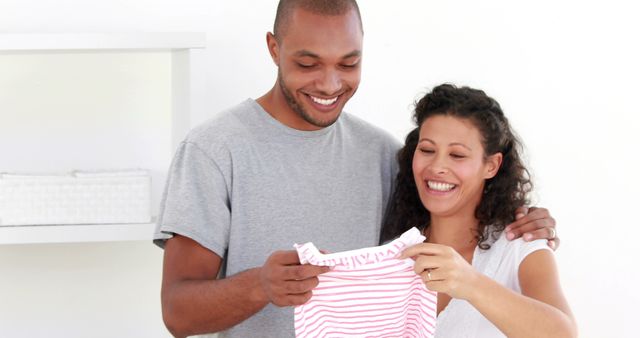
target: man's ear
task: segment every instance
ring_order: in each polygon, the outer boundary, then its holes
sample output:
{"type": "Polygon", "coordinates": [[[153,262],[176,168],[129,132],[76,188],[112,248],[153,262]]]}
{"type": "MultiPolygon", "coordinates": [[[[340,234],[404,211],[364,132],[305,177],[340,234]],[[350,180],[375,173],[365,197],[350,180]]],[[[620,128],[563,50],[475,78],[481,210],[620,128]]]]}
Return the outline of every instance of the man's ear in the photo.
{"type": "Polygon", "coordinates": [[[495,177],[501,166],[503,158],[503,154],[501,153],[496,153],[492,155],[491,155],[486,159],[485,166],[485,179],[490,179],[494,177],[495,177]]]}
{"type": "Polygon", "coordinates": [[[279,64],[279,45],[277,40],[273,33],[269,32],[268,32],[266,36],[267,44],[269,52],[271,56],[272,60],[277,67],[279,64]]]}

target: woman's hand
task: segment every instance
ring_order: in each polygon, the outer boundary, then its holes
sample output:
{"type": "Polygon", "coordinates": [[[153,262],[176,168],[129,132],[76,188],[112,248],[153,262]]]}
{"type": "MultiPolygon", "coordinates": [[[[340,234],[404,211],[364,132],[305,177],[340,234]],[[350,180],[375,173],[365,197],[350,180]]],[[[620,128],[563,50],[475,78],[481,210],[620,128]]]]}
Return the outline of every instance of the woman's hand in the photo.
{"type": "Polygon", "coordinates": [[[428,243],[421,243],[406,249],[402,254],[400,259],[412,257],[415,261],[414,270],[422,279],[429,290],[445,293],[454,298],[463,299],[468,300],[473,294],[476,285],[481,278],[481,274],[474,269],[456,250],[448,246],[444,245],[428,243]]]}

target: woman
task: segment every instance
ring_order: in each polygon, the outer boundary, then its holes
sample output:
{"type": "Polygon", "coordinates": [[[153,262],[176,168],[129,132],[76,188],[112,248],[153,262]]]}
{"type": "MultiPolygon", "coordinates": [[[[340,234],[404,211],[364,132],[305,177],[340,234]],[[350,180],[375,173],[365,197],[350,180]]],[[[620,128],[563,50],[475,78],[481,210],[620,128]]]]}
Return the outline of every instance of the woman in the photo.
{"type": "Polygon", "coordinates": [[[382,241],[392,239],[413,226],[420,226],[428,240],[405,251],[402,256],[415,258],[415,269],[430,290],[438,292],[436,337],[575,337],[578,331],[560,286],[553,254],[544,240],[526,242],[521,239],[508,241],[503,231],[506,225],[512,222],[517,207],[526,204],[531,182],[519,154],[521,147],[498,103],[482,91],[464,87],[460,88],[445,84],[435,88],[417,103],[414,116],[417,127],[407,137],[405,146],[398,155],[399,165],[398,183],[388,221],[383,228],[382,241]]]}

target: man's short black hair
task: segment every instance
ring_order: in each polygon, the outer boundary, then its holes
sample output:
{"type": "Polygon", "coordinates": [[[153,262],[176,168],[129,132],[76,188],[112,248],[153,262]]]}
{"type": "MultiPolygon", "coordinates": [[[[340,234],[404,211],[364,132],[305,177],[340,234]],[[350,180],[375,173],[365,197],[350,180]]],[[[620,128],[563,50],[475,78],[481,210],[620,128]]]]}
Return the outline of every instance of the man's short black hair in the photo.
{"type": "Polygon", "coordinates": [[[278,41],[282,35],[283,36],[287,29],[293,12],[294,10],[299,8],[314,14],[333,16],[343,15],[347,13],[351,10],[355,10],[356,13],[360,22],[360,27],[362,31],[362,21],[358,5],[355,0],[280,0],[278,5],[274,24],[273,33],[278,41]]]}

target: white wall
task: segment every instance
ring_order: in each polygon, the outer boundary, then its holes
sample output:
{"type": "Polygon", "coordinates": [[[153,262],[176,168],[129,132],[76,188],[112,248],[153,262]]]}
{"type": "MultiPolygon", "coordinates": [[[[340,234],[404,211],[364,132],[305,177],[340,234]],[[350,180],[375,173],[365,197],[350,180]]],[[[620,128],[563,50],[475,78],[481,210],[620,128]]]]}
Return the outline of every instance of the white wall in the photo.
{"type": "Polygon", "coordinates": [[[150,242],[121,242],[117,243],[98,243],[11,245],[0,246],[0,336],[9,338],[38,337],[89,337],[102,338],[125,337],[171,337],[162,324],[160,311],[159,282],[161,274],[162,251],[151,247],[150,242]]]}
{"type": "MultiPolygon", "coordinates": [[[[603,1],[541,1],[526,3],[503,0],[471,1],[360,1],[365,24],[365,54],[362,86],[347,109],[385,128],[400,138],[410,128],[409,119],[412,102],[433,85],[446,81],[480,87],[499,100],[526,144],[537,185],[537,203],[552,210],[563,242],[557,254],[565,290],[579,323],[582,337],[633,337],[633,307],[640,299],[633,286],[640,282],[634,246],[640,233],[634,211],[638,200],[640,165],[635,127],[640,121],[636,95],[640,54],[637,39],[640,28],[634,3],[621,0],[603,1]]],[[[161,336],[163,331],[156,297],[159,288],[161,252],[149,243],[117,243],[96,245],[16,246],[0,248],[0,337],[15,332],[17,336],[80,337],[95,329],[99,335],[124,337],[161,336]],[[64,300],[94,294],[94,301],[69,302],[64,300]],[[126,251],[127,261],[120,260],[126,251]]],[[[272,85],[276,73],[265,48],[264,35],[271,26],[277,1],[149,0],[107,1],[91,0],[0,0],[0,32],[120,32],[143,31],[205,31],[208,35],[207,87],[209,112],[191,117],[194,125],[247,97],[258,97],[272,85]]]]}

